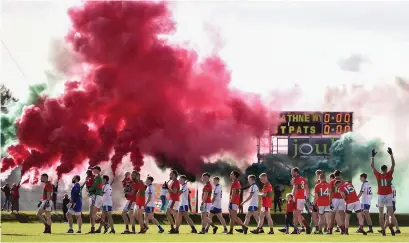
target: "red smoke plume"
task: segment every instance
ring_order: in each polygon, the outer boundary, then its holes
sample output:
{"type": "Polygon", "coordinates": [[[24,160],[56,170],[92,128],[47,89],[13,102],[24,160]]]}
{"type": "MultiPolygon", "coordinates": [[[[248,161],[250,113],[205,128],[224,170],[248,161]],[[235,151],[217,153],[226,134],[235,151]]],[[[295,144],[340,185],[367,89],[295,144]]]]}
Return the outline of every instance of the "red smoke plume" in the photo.
{"type": "MultiPolygon", "coordinates": [[[[172,158],[172,162],[166,166],[176,166],[190,172],[199,172],[201,159],[223,151],[228,151],[238,155],[244,155],[254,150],[253,138],[263,133],[268,126],[268,110],[257,96],[237,92],[228,88],[231,76],[224,62],[217,56],[211,56],[199,62],[197,53],[181,46],[172,45],[157,35],[170,34],[175,31],[175,25],[166,3],[154,3],[142,1],[111,2],[91,1],[80,7],[71,8],[68,13],[72,21],[72,29],[65,38],[75,51],[82,56],[83,63],[87,70],[80,80],[66,82],[65,93],[57,98],[44,98],[39,105],[27,107],[19,121],[17,120],[19,145],[30,149],[29,154],[15,147],[9,148],[11,154],[17,163],[8,162],[11,166],[22,165],[22,175],[30,170],[56,166],[58,177],[73,170],[77,166],[89,159],[90,166],[96,165],[103,161],[111,161],[114,174],[124,155],[130,154],[131,161],[135,169],[139,170],[143,164],[143,154],[151,155],[157,158],[172,158]]],[[[270,119],[270,125],[279,123],[270,119]]]]}

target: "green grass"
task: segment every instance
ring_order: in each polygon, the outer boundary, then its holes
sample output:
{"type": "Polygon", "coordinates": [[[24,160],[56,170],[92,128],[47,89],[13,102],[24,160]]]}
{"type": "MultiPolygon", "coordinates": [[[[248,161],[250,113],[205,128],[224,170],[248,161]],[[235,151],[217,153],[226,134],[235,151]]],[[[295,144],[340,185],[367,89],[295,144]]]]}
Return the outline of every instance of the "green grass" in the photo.
{"type": "MultiPolygon", "coordinates": [[[[377,233],[365,236],[353,233],[348,236],[344,236],[337,234],[332,236],[322,235],[305,235],[305,233],[298,235],[284,235],[276,230],[276,235],[254,235],[250,233],[248,235],[244,235],[237,233],[233,235],[214,234],[198,235],[190,234],[190,227],[184,225],[181,229],[181,234],[177,235],[170,235],[166,233],[162,234],[157,233],[156,227],[152,226],[146,235],[121,235],[125,225],[116,225],[117,234],[113,235],[109,234],[105,235],[101,234],[89,235],[83,234],[89,230],[89,224],[85,224],[82,230],[84,233],[80,235],[66,234],[68,225],[59,223],[53,224],[53,234],[49,235],[42,234],[43,229],[43,225],[36,223],[11,223],[7,222],[1,224],[1,241],[4,242],[409,242],[409,227],[405,227],[401,228],[402,234],[393,237],[389,235],[384,237],[377,233]]],[[[356,228],[352,228],[349,232],[355,232],[356,228]]],[[[76,230],[76,224],[73,229],[76,230]]]]}

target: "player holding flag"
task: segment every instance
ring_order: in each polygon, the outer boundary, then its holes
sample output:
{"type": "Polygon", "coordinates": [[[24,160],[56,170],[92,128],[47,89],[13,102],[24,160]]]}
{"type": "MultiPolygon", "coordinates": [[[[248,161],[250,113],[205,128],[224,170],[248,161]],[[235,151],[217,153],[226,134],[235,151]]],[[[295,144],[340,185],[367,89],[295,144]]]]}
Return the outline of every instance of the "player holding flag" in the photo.
{"type": "MultiPolygon", "coordinates": [[[[372,153],[371,161],[370,165],[377,180],[378,186],[378,199],[379,215],[379,219],[380,225],[382,229],[382,235],[386,236],[385,226],[384,211],[384,207],[388,208],[387,209],[387,218],[394,218],[393,205],[393,195],[392,186],[393,174],[395,166],[395,162],[392,150],[389,146],[387,152],[390,154],[392,165],[389,171],[386,165],[381,165],[381,172],[377,171],[374,166],[374,159],[377,153],[373,148],[372,153]]],[[[390,224],[389,227],[392,235],[396,235],[395,234],[392,224],[390,224]]]]}

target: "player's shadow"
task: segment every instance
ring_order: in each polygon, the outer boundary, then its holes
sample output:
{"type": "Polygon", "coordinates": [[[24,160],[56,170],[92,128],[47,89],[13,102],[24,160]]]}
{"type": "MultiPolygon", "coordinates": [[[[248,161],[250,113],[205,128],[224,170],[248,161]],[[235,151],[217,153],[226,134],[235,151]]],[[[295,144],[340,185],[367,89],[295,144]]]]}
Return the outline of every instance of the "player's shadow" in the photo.
{"type": "Polygon", "coordinates": [[[22,234],[11,234],[3,233],[0,235],[9,236],[36,236],[36,235],[22,234]]]}

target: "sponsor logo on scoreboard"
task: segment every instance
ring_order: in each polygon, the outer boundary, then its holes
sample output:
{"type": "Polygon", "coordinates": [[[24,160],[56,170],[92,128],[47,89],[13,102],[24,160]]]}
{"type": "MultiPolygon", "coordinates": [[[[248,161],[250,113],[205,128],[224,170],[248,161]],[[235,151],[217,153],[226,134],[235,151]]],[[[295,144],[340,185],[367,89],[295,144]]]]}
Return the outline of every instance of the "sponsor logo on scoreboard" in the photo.
{"type": "Polygon", "coordinates": [[[330,148],[333,143],[340,138],[289,138],[288,143],[288,156],[292,158],[311,158],[324,159],[330,157],[330,148]]]}

